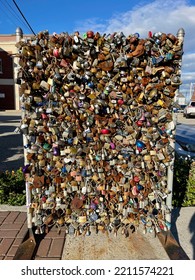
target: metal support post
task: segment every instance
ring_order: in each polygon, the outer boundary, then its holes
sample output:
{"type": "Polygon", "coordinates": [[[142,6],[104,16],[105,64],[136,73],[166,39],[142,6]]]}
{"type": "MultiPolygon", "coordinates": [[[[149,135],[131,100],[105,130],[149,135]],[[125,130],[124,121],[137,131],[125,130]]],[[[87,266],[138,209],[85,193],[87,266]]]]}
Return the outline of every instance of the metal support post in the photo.
{"type": "MultiPolygon", "coordinates": [[[[167,209],[166,214],[166,218],[165,218],[170,228],[171,224],[171,219],[172,201],[173,183],[174,167],[174,163],[175,159],[174,156],[168,167],[167,176],[167,187],[168,193],[166,201],[167,209]]],[[[177,33],[178,43],[182,48],[183,50],[183,44],[184,40],[185,32],[183,28],[180,28],[177,33]]],[[[173,125],[174,123],[173,137],[175,133],[177,121],[177,113],[174,113],[173,111],[173,125]]],[[[173,138],[173,141],[172,140],[170,144],[175,150],[175,142],[173,138]]],[[[180,61],[180,70],[181,68],[181,62],[183,61],[180,61]]],[[[181,71],[180,74],[181,76],[181,71]]]]}

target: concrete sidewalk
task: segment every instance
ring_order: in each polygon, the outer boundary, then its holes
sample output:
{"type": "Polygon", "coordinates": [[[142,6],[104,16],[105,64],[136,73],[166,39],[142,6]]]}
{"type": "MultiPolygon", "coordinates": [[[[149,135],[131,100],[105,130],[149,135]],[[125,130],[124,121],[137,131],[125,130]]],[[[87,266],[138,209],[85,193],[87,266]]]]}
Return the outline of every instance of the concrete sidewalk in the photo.
{"type": "Polygon", "coordinates": [[[173,235],[176,240],[184,250],[190,259],[191,260],[195,260],[195,207],[183,207],[179,208],[176,208],[172,210],[172,222],[171,231],[173,235]]]}
{"type": "MultiPolygon", "coordinates": [[[[26,220],[26,206],[18,207],[13,207],[4,205],[0,205],[0,260],[12,260],[17,249],[19,245],[25,237],[28,232],[26,220]]],[[[173,209],[172,214],[172,226],[171,230],[176,240],[180,245],[188,256],[190,260],[195,260],[195,207],[185,207],[181,208],[177,208],[173,209]]],[[[62,231],[60,235],[58,235],[56,229],[52,228],[50,232],[46,234],[44,238],[41,242],[39,246],[34,259],[37,260],[59,260],[64,259],[64,252],[66,252],[65,243],[65,231],[62,227],[62,231]]],[[[155,246],[159,246],[159,243],[155,241],[155,246]]],[[[159,248],[160,247],[156,248],[156,252],[160,252],[159,248]]]]}

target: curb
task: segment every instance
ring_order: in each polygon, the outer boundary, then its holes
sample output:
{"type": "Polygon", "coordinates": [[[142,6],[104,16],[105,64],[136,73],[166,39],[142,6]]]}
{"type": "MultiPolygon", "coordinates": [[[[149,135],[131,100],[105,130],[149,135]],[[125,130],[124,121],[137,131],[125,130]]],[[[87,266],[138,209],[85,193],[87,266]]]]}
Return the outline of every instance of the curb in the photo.
{"type": "Polygon", "coordinates": [[[26,205],[20,206],[13,206],[5,204],[0,204],[0,210],[1,212],[8,211],[15,212],[13,211],[27,212],[27,207],[26,205]]]}
{"type": "Polygon", "coordinates": [[[2,116],[7,115],[14,115],[21,116],[22,113],[21,110],[2,110],[4,111],[0,111],[0,115],[2,116]]]}

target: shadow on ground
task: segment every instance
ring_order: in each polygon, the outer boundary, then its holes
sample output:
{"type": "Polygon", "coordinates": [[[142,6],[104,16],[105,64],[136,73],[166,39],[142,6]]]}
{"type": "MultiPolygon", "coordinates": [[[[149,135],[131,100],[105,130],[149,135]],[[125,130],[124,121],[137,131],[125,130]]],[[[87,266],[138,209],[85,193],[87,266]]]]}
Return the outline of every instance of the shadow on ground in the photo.
{"type": "Polygon", "coordinates": [[[190,221],[189,227],[189,231],[192,233],[192,237],[190,241],[193,247],[193,260],[195,260],[195,212],[190,221]]]}
{"type": "Polygon", "coordinates": [[[178,207],[176,209],[175,207],[172,211],[172,215],[171,220],[172,222],[171,227],[171,231],[175,238],[178,243],[180,244],[178,232],[176,224],[178,217],[179,219],[180,213],[180,209],[182,208],[178,207]]]}
{"type": "Polygon", "coordinates": [[[23,139],[22,134],[18,134],[14,132],[15,129],[20,126],[21,117],[19,116],[0,116],[0,153],[1,157],[0,164],[0,171],[10,170],[16,170],[21,167],[22,167],[24,163],[23,148],[23,139]]]}
{"type": "MultiPolygon", "coordinates": [[[[177,226],[177,221],[182,213],[181,212],[182,207],[177,207],[172,210],[172,216],[171,220],[172,222],[171,227],[171,231],[175,239],[182,248],[181,243],[182,243],[179,237],[179,232],[181,235],[181,220],[180,223],[180,227],[179,224],[177,226]]],[[[189,220],[189,222],[187,219],[186,227],[184,223],[183,226],[187,228],[184,230],[187,230],[190,234],[191,232],[192,236],[189,240],[190,244],[191,242],[192,254],[192,259],[195,260],[195,212],[189,220]]],[[[188,238],[187,235],[186,238],[188,238]]]]}

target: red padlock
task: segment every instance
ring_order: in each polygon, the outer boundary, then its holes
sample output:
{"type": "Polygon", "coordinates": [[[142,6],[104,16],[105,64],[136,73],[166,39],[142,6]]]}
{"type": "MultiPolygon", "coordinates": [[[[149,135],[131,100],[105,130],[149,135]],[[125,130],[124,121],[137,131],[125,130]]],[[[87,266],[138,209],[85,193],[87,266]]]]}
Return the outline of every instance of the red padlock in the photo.
{"type": "Polygon", "coordinates": [[[140,181],[140,178],[137,176],[134,176],[133,180],[136,184],[137,183],[140,181]]]}
{"type": "Polygon", "coordinates": [[[101,132],[101,134],[109,134],[110,132],[110,130],[108,129],[102,129],[101,132]]]}
{"type": "Polygon", "coordinates": [[[91,31],[87,31],[87,38],[93,38],[94,36],[94,32],[90,30],[91,31]]]}
{"type": "Polygon", "coordinates": [[[59,57],[59,50],[55,47],[53,51],[53,55],[56,57],[59,57]]]}
{"type": "Polygon", "coordinates": [[[125,102],[121,99],[119,99],[118,102],[119,105],[121,105],[125,102]]]}

